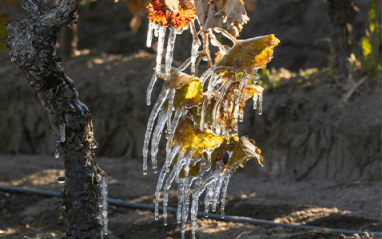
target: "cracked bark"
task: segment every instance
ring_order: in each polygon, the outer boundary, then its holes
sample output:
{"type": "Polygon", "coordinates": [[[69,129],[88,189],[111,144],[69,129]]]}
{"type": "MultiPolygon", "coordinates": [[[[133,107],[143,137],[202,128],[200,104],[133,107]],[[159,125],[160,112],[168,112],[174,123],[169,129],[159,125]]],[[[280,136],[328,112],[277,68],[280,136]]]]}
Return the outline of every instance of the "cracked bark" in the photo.
{"type": "Polygon", "coordinates": [[[97,144],[94,138],[91,114],[85,104],[80,101],[78,93],[74,87],[72,80],[65,74],[60,64],[60,59],[56,56],[55,47],[57,35],[61,28],[75,20],[74,14],[81,0],[62,0],[56,7],[51,7],[43,0],[23,0],[23,7],[28,13],[28,18],[8,25],[8,34],[7,45],[10,50],[11,61],[15,63],[25,74],[27,80],[34,90],[37,97],[45,109],[49,119],[52,131],[57,137],[57,147],[65,161],[65,188],[63,193],[66,221],[66,229],[67,238],[106,238],[107,234],[106,174],[101,170],[93,159],[95,149],[97,144]]]}

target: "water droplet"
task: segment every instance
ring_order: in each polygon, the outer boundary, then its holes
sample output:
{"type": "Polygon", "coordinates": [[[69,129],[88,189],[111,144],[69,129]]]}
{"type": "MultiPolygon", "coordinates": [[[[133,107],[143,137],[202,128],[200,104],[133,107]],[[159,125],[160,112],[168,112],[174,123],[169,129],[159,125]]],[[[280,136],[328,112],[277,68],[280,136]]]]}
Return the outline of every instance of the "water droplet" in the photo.
{"type": "Polygon", "coordinates": [[[57,148],[54,154],[54,156],[55,158],[59,158],[60,156],[59,149],[57,148]]]}
{"type": "Polygon", "coordinates": [[[57,182],[61,184],[65,183],[66,179],[64,176],[60,176],[57,178],[57,182]]]}

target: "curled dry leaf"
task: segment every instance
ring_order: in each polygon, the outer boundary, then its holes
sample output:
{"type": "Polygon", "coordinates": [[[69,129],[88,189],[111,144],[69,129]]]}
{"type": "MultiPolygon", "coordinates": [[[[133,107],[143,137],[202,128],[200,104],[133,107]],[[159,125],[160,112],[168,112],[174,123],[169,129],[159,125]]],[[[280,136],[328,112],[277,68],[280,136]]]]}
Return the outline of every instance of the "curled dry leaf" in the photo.
{"type": "Polygon", "coordinates": [[[255,141],[251,139],[250,139],[246,136],[242,136],[237,144],[235,144],[232,155],[229,161],[225,164],[223,168],[223,172],[228,171],[235,170],[239,167],[244,167],[245,164],[250,160],[254,158],[256,158],[257,159],[259,164],[262,165],[263,157],[259,154],[261,154],[261,150],[257,147],[255,145],[255,141]]]}
{"type": "Polygon", "coordinates": [[[249,20],[246,11],[244,7],[244,2],[240,0],[218,0],[214,1],[202,0],[195,0],[195,7],[199,21],[205,31],[206,31],[215,27],[219,27],[224,29],[228,31],[233,36],[237,37],[241,31],[244,24],[246,24],[249,20]]]}

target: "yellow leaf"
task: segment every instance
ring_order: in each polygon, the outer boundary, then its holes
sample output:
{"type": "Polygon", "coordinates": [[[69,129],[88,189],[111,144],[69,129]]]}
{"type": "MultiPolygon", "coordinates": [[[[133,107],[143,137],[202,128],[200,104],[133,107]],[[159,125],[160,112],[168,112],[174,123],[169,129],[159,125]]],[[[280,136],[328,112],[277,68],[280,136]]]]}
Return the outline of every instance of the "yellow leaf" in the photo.
{"type": "Polygon", "coordinates": [[[215,64],[216,68],[220,67],[224,69],[228,68],[232,70],[236,73],[240,72],[245,71],[249,74],[253,72],[254,69],[264,67],[267,63],[271,61],[273,54],[273,49],[278,45],[280,41],[276,38],[274,34],[240,41],[236,44],[215,64]]]}
{"type": "Polygon", "coordinates": [[[175,144],[180,144],[182,150],[188,150],[192,152],[195,152],[194,156],[201,156],[205,150],[212,151],[217,147],[224,141],[222,137],[213,133],[212,131],[208,130],[200,131],[199,129],[195,129],[194,122],[190,119],[185,117],[180,120],[176,131],[174,137],[175,144]]]}
{"type": "Polygon", "coordinates": [[[370,44],[370,39],[365,37],[364,36],[361,40],[362,48],[363,52],[363,56],[366,57],[371,53],[372,49],[371,42],[370,44]]]}

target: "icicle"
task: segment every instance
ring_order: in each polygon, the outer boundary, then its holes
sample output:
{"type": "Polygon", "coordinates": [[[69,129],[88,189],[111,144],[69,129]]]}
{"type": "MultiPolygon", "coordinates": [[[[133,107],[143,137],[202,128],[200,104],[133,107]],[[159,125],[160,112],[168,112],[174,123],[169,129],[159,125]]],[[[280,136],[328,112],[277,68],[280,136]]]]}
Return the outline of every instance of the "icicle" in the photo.
{"type": "Polygon", "coordinates": [[[223,182],[224,178],[221,174],[218,179],[215,186],[215,190],[212,198],[212,211],[214,212],[216,211],[216,207],[218,203],[219,199],[220,192],[223,182]]]}
{"type": "Polygon", "coordinates": [[[155,195],[156,196],[155,201],[155,210],[154,214],[155,216],[155,220],[158,220],[159,216],[159,202],[160,198],[161,190],[165,176],[166,176],[166,168],[164,167],[163,166],[159,176],[156,188],[155,195]]]}
{"type": "Polygon", "coordinates": [[[206,98],[209,96],[204,96],[204,98],[201,111],[200,128],[201,131],[204,131],[206,124],[205,125],[205,120],[207,112],[207,106],[208,100],[206,98]]]}
{"type": "Polygon", "coordinates": [[[102,177],[102,179],[100,184],[102,196],[101,201],[101,207],[102,219],[103,231],[103,235],[107,236],[108,234],[108,201],[107,182],[107,178],[104,174],[102,177]]]}
{"type": "Polygon", "coordinates": [[[154,73],[151,79],[147,89],[146,98],[146,104],[149,105],[151,104],[151,97],[152,91],[154,87],[155,83],[157,79],[157,75],[154,73]]]}
{"type": "Polygon", "coordinates": [[[226,195],[228,187],[229,182],[231,175],[230,173],[227,173],[224,180],[222,187],[221,196],[221,217],[224,218],[225,216],[224,210],[226,195]]]}
{"type": "Polygon", "coordinates": [[[167,221],[168,215],[167,211],[168,199],[168,191],[166,190],[164,191],[163,200],[163,214],[164,226],[167,226],[168,222],[167,221]]]}
{"type": "Polygon", "coordinates": [[[176,90],[175,88],[170,90],[170,94],[168,102],[167,115],[167,130],[170,135],[174,133],[172,130],[172,123],[171,118],[173,110],[173,106],[176,90]]]}
{"type": "Polygon", "coordinates": [[[197,150],[191,150],[193,151],[189,152],[186,158],[186,160],[184,166],[185,177],[188,177],[190,168],[190,164],[191,164],[192,157],[196,151],[197,150]]]}
{"type": "MultiPolygon", "coordinates": [[[[167,219],[168,215],[167,211],[168,199],[168,191],[170,188],[173,181],[175,177],[175,174],[176,170],[174,169],[173,168],[167,179],[166,180],[164,187],[163,205],[163,214],[164,224],[166,227],[167,223],[167,219]]],[[[162,166],[165,167],[166,165],[162,166]]]]}
{"type": "Polygon", "coordinates": [[[183,199],[182,194],[184,186],[183,184],[183,180],[180,180],[178,184],[178,199],[177,216],[177,223],[180,224],[181,222],[181,217],[182,213],[181,208],[182,210],[183,199]]]}
{"type": "Polygon", "coordinates": [[[159,145],[159,144],[162,134],[163,129],[167,119],[166,113],[163,111],[162,110],[159,114],[157,124],[153,133],[153,135],[151,143],[151,154],[152,168],[154,171],[155,174],[157,171],[157,159],[156,161],[159,145]]]}
{"type": "Polygon", "coordinates": [[[233,116],[235,122],[233,135],[239,136],[238,135],[238,119],[240,107],[241,97],[246,86],[248,82],[247,75],[244,71],[244,74],[240,83],[239,87],[236,91],[235,98],[235,103],[234,107],[233,116]]]}
{"type": "Polygon", "coordinates": [[[192,44],[191,55],[191,73],[192,75],[196,75],[197,71],[196,58],[200,45],[199,45],[200,43],[194,39],[192,44]]]}
{"type": "Polygon", "coordinates": [[[197,224],[197,219],[198,203],[200,195],[200,193],[199,192],[195,193],[197,194],[193,193],[193,197],[191,209],[191,223],[192,239],[194,239],[196,238],[195,235],[197,224]]]}
{"type": "Polygon", "coordinates": [[[167,42],[167,48],[166,57],[165,68],[166,78],[169,77],[173,60],[173,52],[175,44],[176,36],[175,29],[174,27],[170,27],[169,30],[169,34],[167,42]]]}
{"type": "Polygon", "coordinates": [[[181,225],[181,233],[183,239],[185,234],[186,228],[186,224],[188,216],[189,204],[189,184],[188,177],[184,177],[186,178],[183,178],[183,183],[182,202],[182,206],[181,225]]]}
{"type": "Polygon", "coordinates": [[[166,158],[165,165],[167,169],[169,169],[171,165],[171,164],[175,157],[179,152],[180,147],[181,145],[179,144],[177,144],[171,148],[166,154],[166,158]]]}
{"type": "Polygon", "coordinates": [[[167,179],[166,180],[164,187],[164,190],[167,191],[171,188],[171,185],[173,181],[177,175],[176,174],[176,170],[177,169],[173,168],[170,173],[167,179]]]}
{"type": "Polygon", "coordinates": [[[253,97],[253,109],[256,110],[257,109],[257,105],[258,99],[259,94],[255,93],[253,97]]]}
{"type": "Polygon", "coordinates": [[[153,22],[149,22],[147,36],[147,40],[146,44],[148,48],[150,48],[152,43],[153,34],[155,23],[153,22]]]}
{"type": "Polygon", "coordinates": [[[245,72],[240,83],[239,87],[236,92],[235,97],[235,103],[234,114],[235,124],[237,119],[240,107],[240,105],[241,97],[246,86],[248,81],[246,73],[245,72]]]}
{"type": "Polygon", "coordinates": [[[159,29],[159,33],[157,49],[156,64],[156,73],[159,74],[161,73],[161,69],[162,57],[164,45],[165,38],[166,28],[165,26],[161,26],[159,29]]]}
{"type": "Polygon", "coordinates": [[[203,193],[206,188],[207,185],[216,177],[216,173],[215,172],[211,172],[207,175],[205,179],[202,179],[202,177],[204,172],[202,170],[199,176],[200,176],[197,180],[193,189],[192,201],[191,210],[191,224],[192,238],[195,239],[195,235],[197,223],[198,203],[200,195],[203,193]]]}
{"type": "Polygon", "coordinates": [[[209,197],[210,185],[208,185],[207,188],[204,200],[205,210],[204,208],[205,217],[208,218],[209,210],[210,199],[209,197]]]}
{"type": "Polygon", "coordinates": [[[195,192],[195,188],[194,190],[192,202],[191,211],[191,223],[192,239],[196,239],[196,233],[197,223],[197,219],[198,203],[200,194],[199,191],[196,194],[195,192]]]}
{"type": "Polygon", "coordinates": [[[185,154],[186,156],[186,150],[184,149],[179,153],[177,158],[177,162],[174,167],[175,167],[176,171],[176,173],[177,177],[175,179],[178,184],[180,180],[179,175],[180,172],[183,166],[185,165],[186,159],[185,154]]]}
{"type": "Polygon", "coordinates": [[[208,193],[209,193],[210,202],[209,202],[212,207],[211,208],[212,212],[215,212],[216,210],[216,206],[214,209],[213,204],[213,198],[216,186],[216,183],[217,179],[215,182],[210,185],[210,189],[208,193]]]}
{"type": "Polygon", "coordinates": [[[166,160],[169,155],[170,157],[170,152],[173,140],[174,135],[179,121],[184,111],[182,110],[178,110],[177,112],[176,110],[174,117],[172,121],[171,130],[172,128],[171,132],[168,132],[169,135],[167,140],[166,151],[166,160]]]}
{"type": "Polygon", "coordinates": [[[262,109],[263,99],[263,95],[261,94],[259,94],[259,98],[258,101],[259,99],[258,114],[261,115],[262,115],[262,109]]]}
{"type": "Polygon", "coordinates": [[[155,24],[154,27],[154,36],[156,37],[160,36],[159,35],[160,24],[155,24]]]}
{"type": "Polygon", "coordinates": [[[149,118],[145,135],[145,137],[143,149],[143,174],[147,174],[147,158],[148,148],[152,130],[153,130],[153,126],[156,118],[163,104],[167,98],[168,93],[169,91],[168,89],[164,89],[160,94],[157,101],[154,106],[152,110],[149,118]]]}
{"type": "Polygon", "coordinates": [[[208,161],[207,162],[207,163],[211,163],[211,156],[212,152],[208,150],[204,151],[206,152],[208,161]]]}
{"type": "Polygon", "coordinates": [[[199,38],[198,39],[198,34],[196,31],[195,26],[192,21],[190,24],[192,26],[190,27],[193,38],[192,46],[191,51],[191,73],[192,75],[196,75],[197,68],[195,62],[196,64],[196,58],[199,48],[201,44],[199,38]]]}
{"type": "MultiPolygon", "coordinates": [[[[218,133],[218,128],[220,129],[220,127],[218,127],[218,120],[220,115],[220,107],[221,103],[223,100],[227,90],[231,84],[233,82],[229,81],[227,81],[223,83],[224,85],[222,88],[221,92],[218,95],[216,103],[215,103],[212,115],[213,119],[212,121],[213,123],[213,129],[215,129],[215,133],[218,134],[221,132],[218,133]]],[[[228,105],[227,106],[228,108],[228,105]]]]}
{"type": "Polygon", "coordinates": [[[65,127],[65,123],[63,123],[59,125],[60,136],[60,140],[63,144],[66,140],[65,127]]]}

